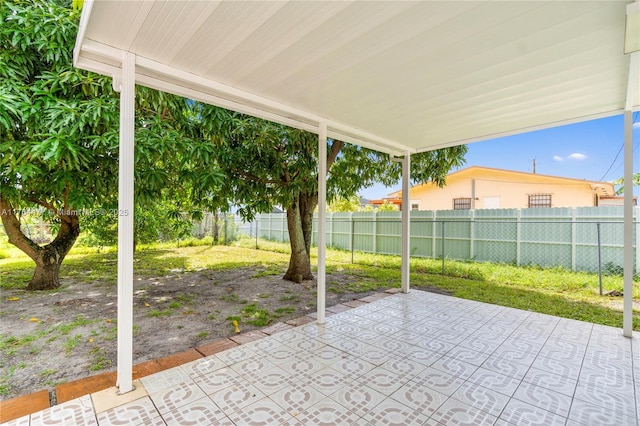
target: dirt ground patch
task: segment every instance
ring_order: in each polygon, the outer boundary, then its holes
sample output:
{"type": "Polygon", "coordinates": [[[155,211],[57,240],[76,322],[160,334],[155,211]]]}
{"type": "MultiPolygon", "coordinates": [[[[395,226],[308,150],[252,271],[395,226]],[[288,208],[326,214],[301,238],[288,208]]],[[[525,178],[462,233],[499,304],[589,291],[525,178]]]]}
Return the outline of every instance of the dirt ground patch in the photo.
{"type": "MultiPolygon", "coordinates": [[[[134,364],[176,353],[235,333],[234,319],[238,321],[241,332],[257,329],[274,322],[283,321],[316,312],[315,282],[297,284],[280,279],[283,274],[259,267],[240,267],[235,269],[187,271],[174,269],[164,277],[136,277],[134,283],[134,364]]],[[[44,389],[52,390],[57,384],[115,369],[117,344],[117,287],[98,281],[85,282],[79,277],[64,279],[58,291],[31,293],[20,290],[6,290],[2,292],[0,318],[0,401],[44,389]]],[[[327,306],[370,295],[372,291],[361,293],[327,293],[327,306]]],[[[346,273],[327,274],[327,284],[337,288],[355,279],[346,273]]]]}

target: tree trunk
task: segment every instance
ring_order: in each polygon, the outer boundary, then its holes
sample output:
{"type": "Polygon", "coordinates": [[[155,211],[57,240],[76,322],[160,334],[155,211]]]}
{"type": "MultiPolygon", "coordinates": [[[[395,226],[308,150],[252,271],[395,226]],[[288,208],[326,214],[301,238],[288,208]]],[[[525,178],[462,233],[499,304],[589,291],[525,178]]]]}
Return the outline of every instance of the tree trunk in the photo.
{"type": "Polygon", "coordinates": [[[299,199],[297,200],[286,210],[291,252],[289,266],[283,278],[286,280],[300,283],[304,280],[312,280],[313,276],[311,272],[310,258],[303,232],[302,219],[299,199]]]}
{"type": "Polygon", "coordinates": [[[216,208],[214,213],[213,220],[213,231],[212,229],[213,237],[213,241],[215,245],[217,245],[219,240],[219,224],[218,226],[219,220],[219,212],[216,208]]]}
{"type": "MultiPolygon", "coordinates": [[[[291,252],[289,267],[283,279],[299,283],[305,280],[313,280],[313,276],[310,263],[314,211],[318,203],[318,196],[317,192],[302,192],[295,198],[293,204],[286,210],[287,216],[287,224],[289,233],[291,252]]],[[[344,142],[335,140],[332,145],[327,157],[327,172],[329,171],[337,156],[344,145],[344,142]]]]}
{"type": "Polygon", "coordinates": [[[6,200],[0,197],[0,217],[8,237],[9,242],[25,252],[36,264],[34,274],[26,289],[31,290],[48,290],[60,287],[59,274],[60,267],[65,257],[73,246],[80,232],[78,217],[74,214],[64,214],[70,212],[59,212],[58,216],[61,220],[60,228],[54,240],[43,248],[24,235],[21,229],[20,223],[10,203],[6,200]]]}
{"type": "Polygon", "coordinates": [[[59,273],[61,262],[60,257],[54,247],[48,246],[38,251],[38,254],[35,260],[36,266],[33,276],[27,287],[27,290],[47,290],[54,289],[60,286],[59,273]]]}
{"type": "Polygon", "coordinates": [[[313,223],[314,212],[318,202],[317,194],[302,193],[299,197],[300,205],[302,228],[305,244],[305,248],[310,259],[311,254],[310,250],[312,241],[313,223]]]}

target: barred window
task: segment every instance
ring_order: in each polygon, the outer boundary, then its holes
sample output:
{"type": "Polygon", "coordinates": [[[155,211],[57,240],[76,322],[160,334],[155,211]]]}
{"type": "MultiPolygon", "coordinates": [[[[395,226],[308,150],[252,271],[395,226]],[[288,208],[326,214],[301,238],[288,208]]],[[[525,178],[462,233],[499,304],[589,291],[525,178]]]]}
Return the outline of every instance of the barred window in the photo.
{"type": "Polygon", "coordinates": [[[453,206],[454,210],[470,210],[471,208],[471,198],[454,198],[453,201],[453,206]]]}
{"type": "Polygon", "coordinates": [[[528,196],[528,208],[551,207],[552,205],[552,194],[532,194],[528,196]]]}

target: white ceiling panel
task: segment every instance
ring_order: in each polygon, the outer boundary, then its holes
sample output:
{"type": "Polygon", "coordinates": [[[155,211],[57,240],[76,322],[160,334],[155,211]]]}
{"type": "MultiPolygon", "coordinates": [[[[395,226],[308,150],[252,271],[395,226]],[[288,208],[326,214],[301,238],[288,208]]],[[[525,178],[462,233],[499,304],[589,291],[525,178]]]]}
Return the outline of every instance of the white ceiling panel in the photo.
{"type": "MultiPolygon", "coordinates": [[[[328,134],[388,152],[414,152],[620,113],[626,104],[630,57],[623,55],[623,45],[626,1],[522,1],[506,2],[484,1],[338,1],[334,2],[316,1],[86,1],[75,54],[76,66],[109,75],[116,73],[123,51],[136,53],[139,83],[310,130],[321,121],[329,122],[328,134]]],[[[634,109],[638,109],[639,94],[634,96],[634,109]]]]}

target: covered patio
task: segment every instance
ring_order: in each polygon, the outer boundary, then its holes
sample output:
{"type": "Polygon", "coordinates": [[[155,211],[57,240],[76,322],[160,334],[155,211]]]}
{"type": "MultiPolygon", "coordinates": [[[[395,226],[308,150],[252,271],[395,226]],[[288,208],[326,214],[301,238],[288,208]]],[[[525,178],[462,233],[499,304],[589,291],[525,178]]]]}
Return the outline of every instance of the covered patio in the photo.
{"type": "Polygon", "coordinates": [[[14,425],[78,424],[83,425],[336,425],[341,424],[384,425],[637,425],[640,418],[640,346],[637,341],[623,337],[619,329],[420,291],[405,294],[378,294],[352,305],[353,309],[338,304],[322,326],[313,321],[140,379],[135,391],[117,397],[114,388],[84,396],[8,423],[14,425]]]}
{"type": "MultiPolygon", "coordinates": [[[[134,132],[133,110],[136,83],[317,133],[319,137],[317,322],[224,352],[204,361],[147,377],[136,390],[132,378],[132,348],[133,214],[119,216],[118,285],[118,387],[121,400],[143,389],[149,395],[96,416],[100,424],[117,424],[118,416],[148,410],[148,418],[162,424],[204,410],[189,404],[206,404],[209,415],[241,425],[270,414],[274,423],[344,423],[451,424],[457,419],[472,424],[637,424],[638,346],[632,331],[632,192],[625,193],[624,321],[619,330],[409,290],[409,257],[411,246],[408,209],[403,210],[402,294],[325,318],[325,283],[326,139],[334,138],[384,152],[403,164],[403,205],[409,205],[411,154],[617,114],[625,114],[625,182],[632,181],[632,113],[640,108],[640,48],[637,37],[640,3],[621,1],[599,2],[156,2],[85,1],[74,57],[77,67],[114,77],[114,87],[121,95],[119,211],[133,212],[134,132]]],[[[76,401],[91,419],[94,412],[87,396],[76,401]]],[[[42,424],[32,415],[31,424],[42,424]]]]}

